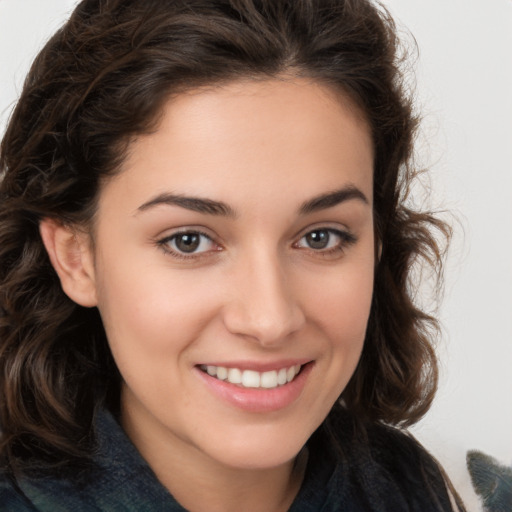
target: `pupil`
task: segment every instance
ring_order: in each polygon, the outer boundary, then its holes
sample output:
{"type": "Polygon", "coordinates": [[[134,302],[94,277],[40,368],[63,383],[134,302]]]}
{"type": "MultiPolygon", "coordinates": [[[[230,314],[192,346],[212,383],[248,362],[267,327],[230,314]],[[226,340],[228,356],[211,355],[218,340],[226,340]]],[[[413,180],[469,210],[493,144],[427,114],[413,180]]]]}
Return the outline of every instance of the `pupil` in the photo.
{"type": "Polygon", "coordinates": [[[308,245],[312,248],[317,249],[321,249],[325,248],[328,244],[329,240],[329,233],[323,229],[318,231],[314,231],[310,233],[306,236],[308,245]]]}
{"type": "Polygon", "coordinates": [[[200,236],[197,234],[181,234],[176,239],[176,245],[179,250],[183,252],[189,253],[195,251],[199,245],[200,241],[200,236]]]}

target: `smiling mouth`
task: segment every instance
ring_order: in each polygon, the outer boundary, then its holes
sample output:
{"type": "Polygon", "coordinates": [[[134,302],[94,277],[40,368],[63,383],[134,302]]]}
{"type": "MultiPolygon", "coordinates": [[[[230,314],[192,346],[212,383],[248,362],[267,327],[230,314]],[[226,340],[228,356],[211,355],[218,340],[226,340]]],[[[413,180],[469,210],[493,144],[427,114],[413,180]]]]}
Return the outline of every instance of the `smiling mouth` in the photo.
{"type": "Polygon", "coordinates": [[[247,388],[252,388],[271,389],[279,387],[292,382],[301,371],[302,365],[296,365],[275,370],[263,372],[251,370],[241,370],[237,368],[231,368],[219,366],[207,365],[199,365],[200,370],[219,380],[228,382],[232,384],[247,388]]]}

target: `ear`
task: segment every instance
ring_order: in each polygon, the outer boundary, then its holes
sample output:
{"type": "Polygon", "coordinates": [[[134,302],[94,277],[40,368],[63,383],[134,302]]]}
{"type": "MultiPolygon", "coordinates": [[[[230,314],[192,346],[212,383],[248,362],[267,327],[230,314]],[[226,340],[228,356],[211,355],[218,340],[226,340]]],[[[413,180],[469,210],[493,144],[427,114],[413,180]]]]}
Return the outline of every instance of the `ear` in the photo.
{"type": "Polygon", "coordinates": [[[43,219],[39,226],[40,234],[51,262],[60,279],[61,285],[63,290],[69,298],[78,304],[87,307],[97,306],[96,288],[93,256],[88,235],[51,219],[43,219]]]}

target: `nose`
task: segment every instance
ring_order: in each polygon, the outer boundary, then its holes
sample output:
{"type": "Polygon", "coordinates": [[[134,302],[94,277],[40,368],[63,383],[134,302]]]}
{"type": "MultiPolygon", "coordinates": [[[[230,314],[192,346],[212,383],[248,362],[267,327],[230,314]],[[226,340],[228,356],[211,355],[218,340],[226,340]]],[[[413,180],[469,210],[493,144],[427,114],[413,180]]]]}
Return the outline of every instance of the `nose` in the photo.
{"type": "Polygon", "coordinates": [[[224,322],[227,329],[232,333],[252,340],[266,347],[278,346],[287,340],[290,335],[300,330],[305,322],[305,316],[299,301],[290,277],[282,267],[277,256],[272,256],[268,254],[261,254],[244,261],[232,274],[231,291],[230,297],[224,309],[224,322]]]}

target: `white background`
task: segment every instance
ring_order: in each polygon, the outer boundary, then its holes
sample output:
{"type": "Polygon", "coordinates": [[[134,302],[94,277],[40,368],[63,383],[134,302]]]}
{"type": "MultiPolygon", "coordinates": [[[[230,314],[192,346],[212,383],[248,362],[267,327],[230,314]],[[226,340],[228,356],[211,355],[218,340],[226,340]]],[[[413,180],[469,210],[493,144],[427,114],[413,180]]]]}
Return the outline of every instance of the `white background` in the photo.
{"type": "MultiPolygon", "coordinates": [[[[453,211],[458,219],[455,238],[450,256],[445,298],[441,311],[444,335],[439,351],[442,362],[442,379],[437,401],[425,419],[414,428],[415,435],[440,459],[464,498],[471,512],[480,510],[465,468],[465,454],[468,449],[480,449],[508,464],[512,461],[512,0],[383,0],[404,30],[409,29],[415,37],[419,47],[419,57],[416,64],[418,106],[425,118],[419,147],[420,163],[431,168],[432,204],[453,211]]],[[[35,52],[65,18],[75,4],[75,0],[0,0],[0,129],[1,133],[35,52]]]]}

